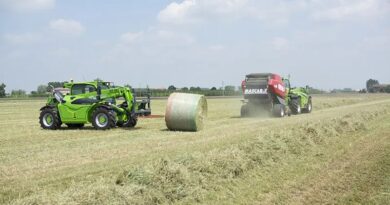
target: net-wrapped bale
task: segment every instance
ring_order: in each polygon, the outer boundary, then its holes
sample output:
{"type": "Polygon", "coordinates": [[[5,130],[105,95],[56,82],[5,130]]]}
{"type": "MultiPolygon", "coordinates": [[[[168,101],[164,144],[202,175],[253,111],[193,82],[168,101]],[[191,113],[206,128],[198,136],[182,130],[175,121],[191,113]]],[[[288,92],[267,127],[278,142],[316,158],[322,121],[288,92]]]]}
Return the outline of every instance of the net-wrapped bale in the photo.
{"type": "Polygon", "coordinates": [[[200,131],[203,127],[204,120],[207,115],[207,103],[206,99],[203,95],[180,93],[173,93],[169,96],[166,109],[165,118],[166,125],[169,130],[184,131],[200,131]]]}

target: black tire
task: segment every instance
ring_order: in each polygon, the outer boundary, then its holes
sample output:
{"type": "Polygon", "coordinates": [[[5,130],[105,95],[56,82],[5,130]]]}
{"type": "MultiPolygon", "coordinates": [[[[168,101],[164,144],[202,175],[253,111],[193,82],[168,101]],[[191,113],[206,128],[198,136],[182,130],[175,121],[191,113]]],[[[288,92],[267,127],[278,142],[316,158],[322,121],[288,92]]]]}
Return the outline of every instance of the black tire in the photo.
{"type": "Polygon", "coordinates": [[[80,123],[82,124],[71,124],[67,123],[66,126],[67,124],[68,128],[74,129],[83,128],[84,126],[84,124],[80,123]]]}
{"type": "Polygon", "coordinates": [[[55,108],[46,108],[41,111],[39,119],[40,125],[43,129],[48,129],[55,130],[59,128],[60,128],[62,123],[57,111],[55,108]]]}
{"type": "Polygon", "coordinates": [[[273,115],[276,117],[284,117],[286,113],[285,106],[281,104],[275,104],[273,107],[273,115]]]}
{"type": "Polygon", "coordinates": [[[311,113],[312,111],[312,102],[311,97],[308,101],[308,102],[306,106],[302,111],[305,113],[311,113]]]}
{"type": "Polygon", "coordinates": [[[293,114],[301,114],[302,110],[301,106],[301,102],[300,98],[296,98],[298,99],[292,99],[291,102],[290,108],[293,114]]]}
{"type": "Polygon", "coordinates": [[[131,114],[128,114],[127,121],[121,122],[117,122],[117,126],[120,127],[135,127],[137,123],[138,120],[136,116],[132,117],[131,114]]]}
{"type": "Polygon", "coordinates": [[[249,109],[248,111],[249,108],[247,104],[241,106],[241,110],[240,113],[241,117],[248,117],[249,113],[249,109]]]}
{"type": "Polygon", "coordinates": [[[109,110],[105,108],[101,107],[97,107],[99,108],[96,108],[92,115],[92,124],[95,129],[100,130],[104,130],[108,129],[113,128],[116,126],[116,114],[113,110],[109,110]]]}

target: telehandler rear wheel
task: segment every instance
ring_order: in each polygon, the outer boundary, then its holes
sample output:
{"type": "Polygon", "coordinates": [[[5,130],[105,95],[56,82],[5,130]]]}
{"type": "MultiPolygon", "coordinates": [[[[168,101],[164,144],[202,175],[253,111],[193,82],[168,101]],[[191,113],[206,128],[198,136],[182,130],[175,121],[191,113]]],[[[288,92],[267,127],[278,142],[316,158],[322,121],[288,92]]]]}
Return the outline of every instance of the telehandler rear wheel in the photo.
{"type": "Polygon", "coordinates": [[[49,129],[54,130],[60,128],[62,123],[55,108],[45,108],[41,111],[39,119],[41,127],[44,129],[49,129]]]}
{"type": "Polygon", "coordinates": [[[95,129],[102,130],[104,130],[112,128],[116,126],[116,114],[114,111],[106,109],[106,108],[105,108],[100,107],[96,108],[92,115],[92,125],[93,125],[95,129]]]}

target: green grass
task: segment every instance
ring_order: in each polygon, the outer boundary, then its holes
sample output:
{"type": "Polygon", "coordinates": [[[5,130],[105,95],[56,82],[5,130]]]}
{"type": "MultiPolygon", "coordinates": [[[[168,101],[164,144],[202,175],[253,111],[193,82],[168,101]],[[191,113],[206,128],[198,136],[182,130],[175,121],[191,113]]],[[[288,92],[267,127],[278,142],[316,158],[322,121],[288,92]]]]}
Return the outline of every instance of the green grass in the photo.
{"type": "MultiPolygon", "coordinates": [[[[320,95],[314,97],[314,113],[277,119],[267,118],[239,119],[240,99],[216,99],[208,100],[209,114],[204,130],[197,132],[167,132],[163,119],[140,119],[136,129],[115,129],[107,131],[94,131],[90,125],[80,130],[67,130],[49,131],[40,129],[38,121],[39,108],[46,102],[42,100],[0,101],[0,204],[186,204],[389,204],[390,170],[390,95],[320,95]]],[[[166,100],[154,100],[152,106],[153,114],[164,114],[166,100]]]]}

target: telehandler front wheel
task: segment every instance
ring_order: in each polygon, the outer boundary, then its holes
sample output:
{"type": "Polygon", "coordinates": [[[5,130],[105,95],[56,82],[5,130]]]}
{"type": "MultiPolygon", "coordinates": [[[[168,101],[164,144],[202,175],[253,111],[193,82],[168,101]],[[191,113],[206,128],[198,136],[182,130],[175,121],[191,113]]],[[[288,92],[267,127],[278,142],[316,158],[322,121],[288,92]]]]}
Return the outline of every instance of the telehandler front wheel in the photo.
{"type": "Polygon", "coordinates": [[[118,127],[129,127],[131,128],[136,126],[138,119],[136,118],[128,117],[128,119],[127,120],[123,122],[119,122],[117,123],[118,127]]]}
{"type": "Polygon", "coordinates": [[[62,123],[59,117],[56,109],[52,108],[45,108],[41,111],[39,119],[41,127],[44,129],[49,129],[54,130],[60,128],[62,123]]]}
{"type": "Polygon", "coordinates": [[[112,128],[116,126],[116,113],[113,111],[105,108],[99,107],[101,108],[96,108],[92,115],[92,124],[94,128],[100,130],[104,130],[112,128]]]}

